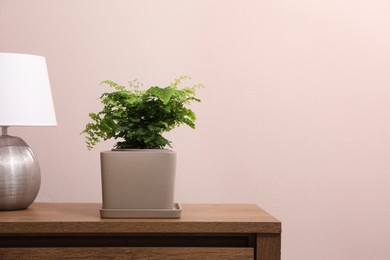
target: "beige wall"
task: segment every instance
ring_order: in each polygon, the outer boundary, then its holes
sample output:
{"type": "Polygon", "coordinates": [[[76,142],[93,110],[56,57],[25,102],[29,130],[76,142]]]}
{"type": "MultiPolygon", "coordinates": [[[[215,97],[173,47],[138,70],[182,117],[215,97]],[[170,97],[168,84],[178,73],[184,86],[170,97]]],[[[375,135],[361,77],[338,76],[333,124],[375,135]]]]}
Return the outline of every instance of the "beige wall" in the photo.
{"type": "Polygon", "coordinates": [[[56,128],[11,128],[11,134],[22,136],[35,151],[40,160],[42,171],[42,187],[37,201],[84,202],[101,202],[99,151],[110,148],[112,143],[101,144],[91,152],[86,151],[83,137],[79,135],[88,119],[88,113],[99,109],[97,98],[105,89],[97,85],[101,80],[109,79],[124,83],[135,78],[148,84],[166,84],[179,75],[192,75],[194,82],[203,82],[207,87],[199,92],[204,103],[192,107],[198,114],[197,131],[182,127],[169,134],[179,155],[176,200],[182,203],[258,203],[283,221],[283,260],[308,260],[351,259],[355,260],[390,259],[390,56],[390,1],[381,0],[368,1],[304,0],[250,0],[238,1],[216,0],[199,1],[61,0],[0,0],[0,51],[38,54],[47,57],[58,122],[56,128]]]}

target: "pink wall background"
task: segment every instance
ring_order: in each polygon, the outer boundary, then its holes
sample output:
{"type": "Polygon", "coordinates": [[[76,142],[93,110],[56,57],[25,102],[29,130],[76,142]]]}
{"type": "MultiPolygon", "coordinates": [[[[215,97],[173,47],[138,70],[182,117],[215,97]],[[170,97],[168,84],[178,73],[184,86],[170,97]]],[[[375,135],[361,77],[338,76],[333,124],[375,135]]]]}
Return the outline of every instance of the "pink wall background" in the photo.
{"type": "Polygon", "coordinates": [[[111,148],[112,143],[101,144],[91,152],[87,151],[83,137],[79,135],[88,119],[88,113],[99,109],[97,97],[105,90],[97,84],[107,78],[124,84],[135,78],[147,84],[167,84],[178,75],[191,75],[194,83],[201,82],[207,86],[198,93],[204,102],[193,107],[198,116],[197,131],[182,127],[169,134],[179,155],[176,200],[181,203],[257,203],[279,218],[283,223],[282,256],[287,260],[371,259],[390,260],[390,162],[390,1],[371,1],[301,0],[293,1],[277,0],[139,1],[117,0],[0,0],[0,51],[39,54],[47,58],[58,123],[58,127],[26,128],[11,128],[9,133],[23,137],[35,151],[42,167],[42,185],[37,202],[101,202],[99,151],[111,148]]]}

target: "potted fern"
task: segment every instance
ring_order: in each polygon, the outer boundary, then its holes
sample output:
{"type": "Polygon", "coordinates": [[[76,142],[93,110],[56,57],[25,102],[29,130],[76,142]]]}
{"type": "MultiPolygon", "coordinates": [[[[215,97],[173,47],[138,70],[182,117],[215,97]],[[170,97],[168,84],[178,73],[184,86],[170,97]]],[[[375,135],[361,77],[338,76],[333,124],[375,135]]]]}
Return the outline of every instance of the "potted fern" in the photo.
{"type": "Polygon", "coordinates": [[[180,217],[180,209],[174,202],[174,192],[176,161],[176,152],[166,148],[171,146],[171,142],[161,135],[183,124],[195,129],[196,114],[186,106],[192,102],[201,102],[195,95],[201,84],[179,88],[182,82],[190,77],[180,77],[166,87],[153,86],[145,90],[141,90],[141,84],[137,81],[130,82],[128,88],[107,80],[100,83],[108,86],[114,90],[101,95],[100,100],[104,107],[99,113],[89,113],[92,122],[88,123],[82,133],[86,134],[86,142],[88,149],[92,149],[99,141],[111,139],[118,139],[114,149],[100,153],[101,164],[103,205],[101,212],[101,217],[180,217]]]}

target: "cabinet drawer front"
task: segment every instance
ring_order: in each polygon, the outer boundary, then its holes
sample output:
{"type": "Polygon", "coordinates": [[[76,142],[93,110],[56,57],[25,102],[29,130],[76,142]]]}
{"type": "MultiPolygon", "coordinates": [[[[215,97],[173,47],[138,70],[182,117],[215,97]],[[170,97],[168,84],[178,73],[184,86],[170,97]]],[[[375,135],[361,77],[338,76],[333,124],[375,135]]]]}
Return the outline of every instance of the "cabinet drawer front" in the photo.
{"type": "Polygon", "coordinates": [[[248,259],[254,259],[254,248],[224,248],[202,247],[198,248],[190,247],[156,247],[152,248],[148,247],[101,247],[97,248],[87,247],[81,247],[51,248],[0,248],[0,259],[75,259],[73,258],[82,259],[138,259],[159,260],[164,259],[171,260],[184,259],[188,260],[195,259],[208,259],[212,260],[217,259],[237,259],[241,260],[248,259]]]}

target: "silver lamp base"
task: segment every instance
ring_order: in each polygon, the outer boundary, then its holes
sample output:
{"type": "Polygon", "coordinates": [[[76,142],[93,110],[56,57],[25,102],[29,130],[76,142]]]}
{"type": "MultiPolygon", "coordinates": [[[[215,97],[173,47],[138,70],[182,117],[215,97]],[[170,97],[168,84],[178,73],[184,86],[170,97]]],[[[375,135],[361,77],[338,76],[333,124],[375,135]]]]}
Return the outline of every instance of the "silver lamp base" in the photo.
{"type": "Polygon", "coordinates": [[[0,210],[15,210],[28,208],[34,201],[39,191],[41,181],[39,165],[30,147],[20,137],[6,135],[3,130],[3,135],[0,136],[0,210]]]}

